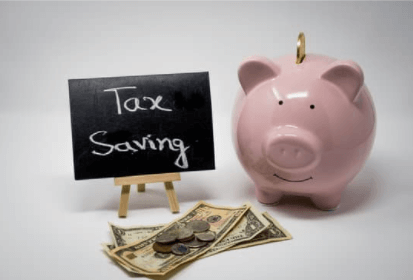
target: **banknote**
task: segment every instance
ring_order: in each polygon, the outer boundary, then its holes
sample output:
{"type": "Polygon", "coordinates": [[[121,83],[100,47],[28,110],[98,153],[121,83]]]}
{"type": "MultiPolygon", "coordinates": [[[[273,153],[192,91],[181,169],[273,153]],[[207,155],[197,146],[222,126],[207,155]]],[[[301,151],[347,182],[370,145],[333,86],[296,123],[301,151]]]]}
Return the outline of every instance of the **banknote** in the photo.
{"type": "MultiPolygon", "coordinates": [[[[224,250],[214,250],[215,247],[220,247],[232,235],[234,236],[233,232],[240,231],[240,226],[245,222],[246,216],[249,216],[248,221],[255,220],[256,216],[260,222],[255,221],[251,227],[258,229],[260,226],[256,224],[262,223],[262,219],[263,217],[267,226],[257,234],[249,234],[254,237],[247,241],[235,242],[238,243],[232,246],[228,246],[225,250],[232,250],[244,248],[272,242],[274,242],[292,239],[291,234],[279,224],[277,220],[270,216],[270,214],[266,212],[259,214],[255,208],[251,207],[244,215],[235,227],[219,242],[205,254],[200,258],[204,258],[223,251],[224,250]]],[[[146,236],[158,231],[159,231],[158,227],[164,228],[164,225],[150,226],[121,227],[110,224],[111,231],[122,232],[126,233],[119,236],[123,237],[130,235],[130,238],[126,238],[124,242],[128,244],[141,240],[146,236]]],[[[117,245],[107,244],[101,244],[106,253],[114,249],[117,245]]],[[[130,272],[137,273],[122,263],[118,263],[123,267],[130,272]]],[[[258,233],[258,230],[253,231],[258,233]]],[[[247,229],[247,226],[243,227],[247,229]]],[[[113,232],[112,232],[112,236],[114,236],[113,232]]]]}
{"type": "Polygon", "coordinates": [[[223,239],[228,232],[234,227],[251,206],[249,203],[239,207],[227,207],[217,206],[201,201],[188,211],[180,218],[172,222],[156,233],[149,237],[131,244],[115,248],[108,253],[119,262],[126,263],[128,267],[145,275],[164,275],[175,268],[185,263],[195,259],[205,253],[223,239]],[[210,230],[216,233],[216,240],[207,244],[206,246],[198,248],[192,248],[188,254],[182,256],[178,256],[173,254],[160,254],[155,252],[152,247],[157,237],[167,232],[183,227],[189,222],[196,220],[207,221],[210,225],[210,230]]]}
{"type": "Polygon", "coordinates": [[[265,212],[261,215],[271,224],[266,229],[252,239],[248,241],[242,242],[228,249],[230,250],[239,249],[254,246],[271,242],[273,242],[292,239],[291,234],[285,229],[272,217],[271,217],[269,213],[265,212]]]}
{"type": "MultiPolygon", "coordinates": [[[[267,228],[271,223],[260,213],[253,207],[252,207],[245,213],[241,219],[225,237],[206,253],[202,257],[204,258],[215,254],[225,250],[241,242],[249,241],[267,228]]],[[[144,226],[122,227],[109,223],[110,231],[116,247],[118,247],[133,243],[137,241],[142,240],[162,229],[165,225],[162,224],[154,226],[144,226]]]]}
{"type": "MultiPolygon", "coordinates": [[[[285,229],[272,217],[266,212],[259,216],[254,210],[254,215],[262,220],[261,215],[269,224],[269,226],[260,233],[254,236],[251,240],[248,241],[236,242],[240,244],[230,246],[230,250],[237,249],[273,242],[292,239],[291,234],[285,229]]],[[[128,245],[148,237],[163,228],[166,225],[162,224],[151,226],[143,226],[123,227],[109,224],[112,237],[114,241],[114,247],[120,247],[116,244],[128,245]]],[[[238,224],[227,234],[229,235],[238,228],[238,224]]],[[[215,246],[217,247],[227,239],[225,238],[215,246]]],[[[244,215],[246,215],[255,209],[253,207],[244,215]]],[[[208,252],[204,255],[207,256],[208,252]]]]}
{"type": "Polygon", "coordinates": [[[108,256],[110,258],[116,262],[119,265],[129,272],[136,274],[142,274],[142,272],[137,270],[133,270],[133,269],[127,266],[127,264],[122,261],[118,261],[114,260],[110,253],[110,251],[116,248],[117,247],[113,244],[103,243],[101,245],[103,250],[108,256]]]}
{"type": "Polygon", "coordinates": [[[142,226],[122,227],[114,225],[111,223],[109,223],[110,230],[114,243],[116,247],[124,246],[136,242],[136,241],[145,239],[152,235],[156,232],[164,228],[165,224],[161,224],[153,226],[142,226]]]}
{"type": "Polygon", "coordinates": [[[206,253],[201,257],[203,258],[211,256],[220,252],[224,251],[233,246],[239,243],[243,242],[247,242],[251,240],[256,236],[265,230],[271,223],[258,211],[252,206],[251,206],[249,210],[245,213],[241,219],[227,235],[219,242],[206,253]]]}

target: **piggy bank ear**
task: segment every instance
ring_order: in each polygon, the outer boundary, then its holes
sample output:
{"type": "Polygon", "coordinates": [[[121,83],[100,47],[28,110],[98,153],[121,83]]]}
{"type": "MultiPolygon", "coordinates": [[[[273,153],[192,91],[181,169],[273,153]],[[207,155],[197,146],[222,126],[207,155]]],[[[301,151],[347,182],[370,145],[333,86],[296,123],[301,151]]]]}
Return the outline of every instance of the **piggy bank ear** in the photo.
{"type": "Polygon", "coordinates": [[[360,67],[355,62],[351,61],[335,61],[325,70],[321,76],[321,78],[330,82],[334,84],[344,92],[350,101],[354,102],[357,97],[360,90],[363,85],[364,81],[364,76],[362,71],[360,67]]]}
{"type": "Polygon", "coordinates": [[[276,77],[281,72],[279,67],[270,60],[266,58],[262,57],[257,57],[253,56],[246,59],[242,62],[238,70],[238,75],[240,83],[245,93],[247,94],[256,86],[262,82],[276,77]]]}

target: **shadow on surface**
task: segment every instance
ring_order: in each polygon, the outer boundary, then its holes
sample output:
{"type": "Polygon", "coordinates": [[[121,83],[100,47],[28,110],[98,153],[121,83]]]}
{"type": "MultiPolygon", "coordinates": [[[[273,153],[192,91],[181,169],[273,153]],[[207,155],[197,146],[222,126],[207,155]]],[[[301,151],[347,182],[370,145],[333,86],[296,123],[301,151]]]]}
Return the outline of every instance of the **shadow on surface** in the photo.
{"type": "MultiPolygon", "coordinates": [[[[90,180],[79,182],[76,186],[71,188],[68,185],[66,191],[72,194],[75,193],[74,197],[70,200],[72,204],[66,205],[71,211],[80,212],[102,210],[118,210],[120,201],[121,190],[121,186],[114,186],[112,180],[103,179],[99,180],[90,180]]],[[[169,204],[163,183],[146,184],[146,188],[145,192],[137,192],[137,185],[131,185],[129,200],[129,210],[155,208],[164,208],[169,209],[169,204]]],[[[196,202],[200,200],[207,200],[212,198],[207,187],[201,182],[195,182],[191,180],[185,180],[185,182],[178,181],[174,183],[174,187],[177,197],[179,203],[190,202],[196,202]]]]}

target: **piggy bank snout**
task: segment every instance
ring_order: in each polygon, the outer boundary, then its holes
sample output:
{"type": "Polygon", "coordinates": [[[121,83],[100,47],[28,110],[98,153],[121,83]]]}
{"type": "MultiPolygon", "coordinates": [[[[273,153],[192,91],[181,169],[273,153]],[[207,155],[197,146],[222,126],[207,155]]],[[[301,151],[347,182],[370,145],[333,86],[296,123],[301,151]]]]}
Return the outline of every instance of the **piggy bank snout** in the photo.
{"type": "Polygon", "coordinates": [[[321,147],[320,142],[315,135],[307,131],[299,129],[291,129],[287,128],[285,129],[279,129],[275,132],[270,134],[267,140],[265,151],[266,157],[270,164],[279,169],[293,171],[293,170],[302,171],[313,168],[319,163],[321,156],[321,147]]]}

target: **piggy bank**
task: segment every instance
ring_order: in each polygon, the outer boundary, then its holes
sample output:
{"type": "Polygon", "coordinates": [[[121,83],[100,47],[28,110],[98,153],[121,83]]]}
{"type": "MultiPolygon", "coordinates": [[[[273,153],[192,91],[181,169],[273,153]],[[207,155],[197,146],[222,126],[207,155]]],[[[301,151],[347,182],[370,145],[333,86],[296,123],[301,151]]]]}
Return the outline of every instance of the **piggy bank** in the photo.
{"type": "Polygon", "coordinates": [[[371,150],[375,135],[375,111],[372,99],[364,81],[363,72],[356,62],[339,60],[320,55],[308,54],[301,64],[297,64],[294,54],[274,60],[261,57],[249,57],[241,63],[238,72],[241,89],[238,93],[233,116],[233,140],[239,160],[255,184],[255,194],[260,203],[271,204],[277,203],[285,194],[309,197],[319,209],[330,210],[337,208],[341,199],[341,193],[361,169],[371,150]]]}

